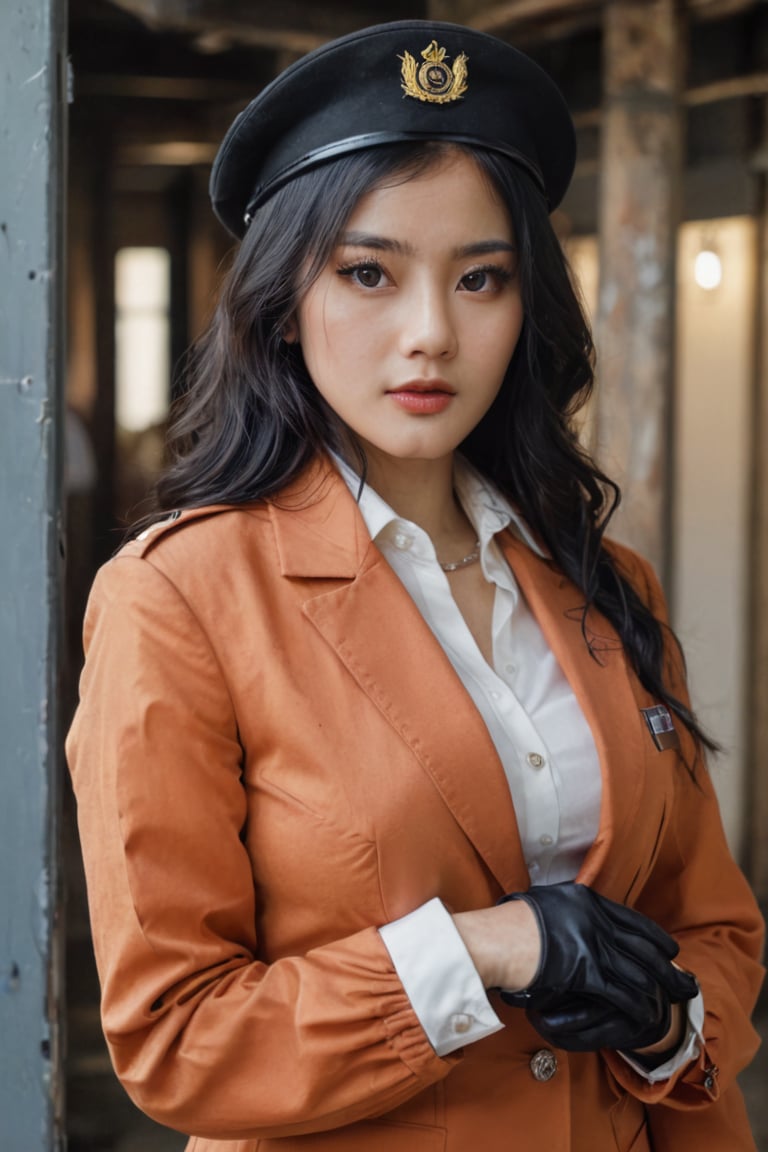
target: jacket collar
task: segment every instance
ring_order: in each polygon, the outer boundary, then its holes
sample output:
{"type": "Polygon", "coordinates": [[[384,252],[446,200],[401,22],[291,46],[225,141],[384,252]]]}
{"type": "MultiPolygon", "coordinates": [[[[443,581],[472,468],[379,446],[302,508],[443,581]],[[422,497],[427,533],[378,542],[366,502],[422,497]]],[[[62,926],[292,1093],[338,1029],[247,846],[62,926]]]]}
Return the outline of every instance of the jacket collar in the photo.
{"type": "Polygon", "coordinates": [[[353,578],[358,572],[370,545],[370,538],[355,502],[330,460],[321,455],[289,486],[268,503],[275,534],[281,572],[285,577],[330,577],[353,578]]]}
{"type": "MultiPolygon", "coordinates": [[[[330,461],[322,457],[270,507],[281,568],[286,577],[324,580],[320,586],[307,585],[303,611],[348,668],[359,685],[408,744],[504,891],[526,888],[529,882],[506,778],[485,725],[418,610],[371,540],[354,498],[330,461]],[[342,581],[329,587],[328,577],[342,581]]],[[[640,714],[643,693],[629,669],[619,637],[604,618],[592,611],[586,624],[595,655],[589,653],[581,626],[582,593],[551,564],[506,530],[498,538],[520,588],[577,697],[593,732],[601,765],[603,793],[599,831],[577,878],[622,902],[638,880],[637,860],[652,857],[644,838],[657,837],[664,815],[664,787],[647,794],[648,740],[640,714]],[[643,799],[643,820],[637,819],[643,799]]],[[[667,762],[662,770],[668,775],[675,769],[667,762]]]]}
{"type": "MultiPolygon", "coordinates": [[[[545,554],[521,514],[499,491],[494,484],[484,477],[465,459],[457,453],[454,461],[453,482],[456,495],[476,533],[478,541],[483,549],[494,536],[508,527],[534,551],[540,555],[545,554]]],[[[372,487],[361,483],[361,477],[340,457],[331,453],[332,461],[357,503],[371,537],[378,542],[394,523],[407,524],[407,520],[399,516],[372,487]]]]}

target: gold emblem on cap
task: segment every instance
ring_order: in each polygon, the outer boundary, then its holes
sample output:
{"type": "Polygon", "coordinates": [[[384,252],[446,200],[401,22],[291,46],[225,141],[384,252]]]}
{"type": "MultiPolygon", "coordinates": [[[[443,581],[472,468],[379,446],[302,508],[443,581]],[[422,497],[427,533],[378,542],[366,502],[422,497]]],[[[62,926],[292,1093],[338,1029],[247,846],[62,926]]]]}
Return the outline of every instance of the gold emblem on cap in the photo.
{"type": "Polygon", "coordinates": [[[418,66],[416,59],[407,51],[399,58],[402,62],[401,70],[403,91],[406,95],[421,101],[442,104],[454,101],[462,97],[467,90],[467,56],[462,52],[455,60],[452,68],[445,63],[446,49],[438,46],[437,41],[433,40],[421,53],[424,62],[418,66]]]}

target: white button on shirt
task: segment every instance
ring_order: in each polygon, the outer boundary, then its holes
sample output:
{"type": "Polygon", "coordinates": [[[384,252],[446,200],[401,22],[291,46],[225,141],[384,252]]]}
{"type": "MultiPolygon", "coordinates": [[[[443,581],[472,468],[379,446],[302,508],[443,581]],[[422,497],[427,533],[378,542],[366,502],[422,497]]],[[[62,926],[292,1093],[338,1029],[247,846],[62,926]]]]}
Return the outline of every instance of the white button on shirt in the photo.
{"type": "MultiPolygon", "coordinates": [[[[453,597],[447,576],[440,567],[430,537],[417,525],[400,517],[366,484],[358,505],[371,536],[406,588],[455,669],[487,725],[510,785],[525,857],[537,859],[539,884],[573,879],[597,832],[601,795],[600,766],[591,732],[572,690],[518,588],[517,583],[494,537],[509,525],[535,552],[542,553],[525,524],[508,503],[463,460],[459,460],[454,480],[456,492],[480,542],[482,572],[495,589],[492,623],[493,667],[485,661],[453,597]]],[[[341,460],[336,462],[352,493],[357,496],[360,480],[341,460]]]]}
{"type": "MultiPolygon", "coordinates": [[[[456,493],[480,543],[482,572],[495,589],[492,623],[493,667],[485,661],[457,605],[428,535],[417,525],[400,517],[366,484],[359,499],[360,511],[372,538],[405,587],[452,664],[485,721],[508,780],[531,881],[538,884],[573,880],[598,828],[602,779],[594,741],[578,702],[521,593],[494,536],[509,526],[532,550],[542,553],[523,520],[500,494],[459,457],[454,478],[456,493]]],[[[438,1055],[443,1056],[502,1028],[451,918],[439,900],[434,900],[379,931],[416,1013],[438,1055]]],[[[340,458],[334,461],[356,500],[360,487],[359,479],[340,458]]]]}

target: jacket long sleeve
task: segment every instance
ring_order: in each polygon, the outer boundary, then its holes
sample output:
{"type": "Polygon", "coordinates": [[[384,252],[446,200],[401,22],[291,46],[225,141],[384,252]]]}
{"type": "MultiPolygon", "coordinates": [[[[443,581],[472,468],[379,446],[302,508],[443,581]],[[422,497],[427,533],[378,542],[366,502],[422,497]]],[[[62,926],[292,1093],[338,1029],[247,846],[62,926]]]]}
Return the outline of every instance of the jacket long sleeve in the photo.
{"type": "MultiPolygon", "coordinates": [[[[257,891],[242,834],[247,814],[241,748],[225,677],[194,615],[167,578],[141,559],[118,557],[97,578],[86,622],[87,663],[82,686],[82,704],[69,740],[89,889],[95,947],[103,992],[103,1021],[116,1071],[136,1102],[161,1122],[203,1135],[233,1136],[312,1131],[386,1111],[447,1073],[452,1064],[435,1056],[409,1004],[376,929],[371,926],[297,956],[285,955],[268,964],[259,960],[257,891]]],[[[370,853],[369,844],[350,844],[352,852],[370,853]]],[[[318,890],[318,903],[330,896],[318,890]]]]}

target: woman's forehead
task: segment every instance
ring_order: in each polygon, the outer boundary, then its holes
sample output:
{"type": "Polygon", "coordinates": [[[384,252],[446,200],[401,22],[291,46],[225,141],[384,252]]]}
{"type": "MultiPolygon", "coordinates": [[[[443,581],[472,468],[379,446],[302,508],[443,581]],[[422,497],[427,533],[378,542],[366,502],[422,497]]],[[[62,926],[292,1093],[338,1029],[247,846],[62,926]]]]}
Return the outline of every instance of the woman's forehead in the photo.
{"type": "Polygon", "coordinates": [[[352,210],[339,238],[340,242],[384,246],[407,255],[420,249],[422,234],[426,233],[433,244],[437,239],[443,249],[458,249],[477,242],[481,237],[511,240],[512,225],[507,208],[491,181],[472,156],[463,151],[453,149],[435,157],[431,164],[405,178],[383,180],[361,196],[352,210]]]}

